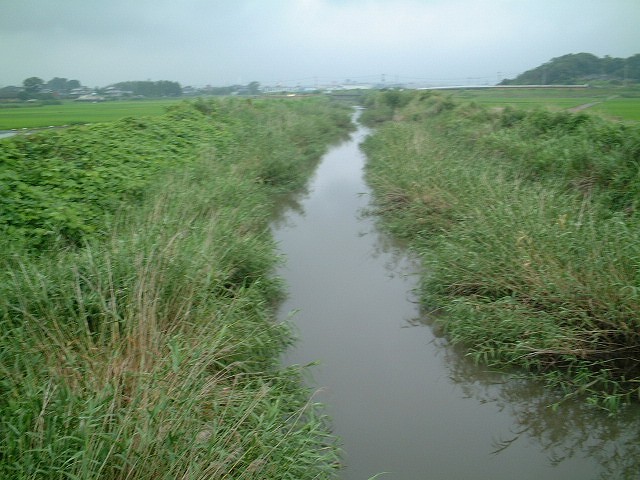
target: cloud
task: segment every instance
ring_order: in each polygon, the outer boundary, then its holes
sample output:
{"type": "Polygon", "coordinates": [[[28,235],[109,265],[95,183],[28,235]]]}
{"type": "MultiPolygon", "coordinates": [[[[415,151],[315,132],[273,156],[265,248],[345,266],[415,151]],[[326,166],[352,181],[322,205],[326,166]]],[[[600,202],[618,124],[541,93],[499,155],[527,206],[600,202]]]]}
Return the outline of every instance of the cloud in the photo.
{"type": "Polygon", "coordinates": [[[113,0],[102,4],[77,0],[46,2],[38,0],[6,1],[0,21],[0,52],[4,65],[0,75],[0,85],[19,83],[28,76],[77,78],[90,86],[130,79],[171,79],[186,84],[224,84],[257,80],[262,82],[355,77],[387,75],[438,80],[477,77],[493,80],[498,70],[513,75],[560,55],[585,51],[598,55],[627,56],[637,53],[640,42],[640,4],[635,0],[311,0],[180,0],[113,0]]]}

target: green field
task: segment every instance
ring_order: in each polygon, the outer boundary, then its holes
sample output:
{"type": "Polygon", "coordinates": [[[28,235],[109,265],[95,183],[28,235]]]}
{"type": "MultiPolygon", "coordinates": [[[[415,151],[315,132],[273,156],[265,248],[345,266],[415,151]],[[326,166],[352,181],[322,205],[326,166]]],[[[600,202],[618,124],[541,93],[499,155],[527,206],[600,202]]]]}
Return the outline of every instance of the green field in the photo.
{"type": "Polygon", "coordinates": [[[618,97],[609,99],[592,107],[591,111],[598,112],[608,117],[625,120],[629,120],[640,121],[640,97],[618,97]]]}
{"type": "Polygon", "coordinates": [[[124,101],[118,101],[99,103],[81,103],[70,101],[66,101],[58,105],[45,105],[23,106],[12,108],[0,108],[0,130],[6,130],[28,128],[35,128],[92,123],[108,122],[131,116],[155,116],[164,114],[166,107],[182,100],[173,98],[171,99],[124,101]]]}
{"type": "Polygon", "coordinates": [[[506,89],[483,89],[451,90],[452,96],[457,99],[495,107],[512,107],[530,109],[539,107],[548,108],[555,111],[571,109],[584,105],[593,104],[592,106],[584,109],[584,112],[597,113],[607,117],[622,120],[640,121],[640,93],[637,89],[621,88],[528,88],[506,89]]]}
{"type": "MultiPolygon", "coordinates": [[[[627,88],[592,88],[558,89],[554,88],[534,89],[524,88],[522,89],[464,89],[447,91],[456,99],[496,107],[504,107],[509,106],[527,109],[542,107],[557,111],[575,108],[583,105],[594,104],[583,111],[595,113],[618,120],[640,121],[640,90],[627,88]]],[[[0,108],[0,130],[27,129],[78,124],[108,122],[131,116],[156,116],[165,112],[166,107],[182,100],[178,99],[160,99],[154,100],[120,101],[97,103],[81,103],[66,101],[60,105],[26,106],[0,108]]]]}

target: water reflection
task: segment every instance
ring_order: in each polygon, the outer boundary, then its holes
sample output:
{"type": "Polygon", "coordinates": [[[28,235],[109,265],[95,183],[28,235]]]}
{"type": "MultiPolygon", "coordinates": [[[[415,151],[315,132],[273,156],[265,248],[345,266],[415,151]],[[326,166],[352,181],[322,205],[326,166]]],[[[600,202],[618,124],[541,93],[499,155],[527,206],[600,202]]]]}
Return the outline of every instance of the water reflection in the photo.
{"type": "Polygon", "coordinates": [[[555,410],[548,406],[558,402],[558,395],[536,383],[513,376],[492,373],[476,366],[427,325],[430,321],[417,303],[417,261],[388,237],[379,233],[372,218],[367,215],[368,190],[361,176],[364,159],[357,145],[367,132],[361,128],[350,141],[332,149],[324,158],[307,192],[291,203],[292,208],[273,224],[274,235],[289,260],[279,273],[290,287],[289,297],[280,309],[283,320],[293,311],[299,311],[293,318],[300,336],[297,347],[285,355],[284,364],[320,363],[313,369],[314,385],[319,390],[316,399],[326,403],[337,435],[341,437],[345,452],[344,479],[366,479],[380,472],[392,472],[380,478],[413,480],[420,479],[488,478],[495,479],[551,479],[637,478],[640,443],[640,413],[633,409],[614,418],[577,401],[561,403],[555,410]]]}
{"type": "Polygon", "coordinates": [[[630,407],[615,416],[596,409],[582,399],[562,401],[562,396],[555,390],[546,388],[540,383],[518,376],[483,371],[449,347],[443,347],[446,363],[450,366],[451,380],[459,386],[466,396],[482,403],[493,403],[501,410],[507,411],[514,421],[510,436],[494,439],[494,454],[499,455],[515,444],[534,440],[547,455],[552,466],[571,459],[588,457],[595,460],[602,468],[597,479],[640,479],[640,411],[637,406],[630,407]]]}
{"type": "MultiPolygon", "coordinates": [[[[480,404],[493,404],[497,410],[508,414],[514,420],[507,433],[493,439],[491,454],[498,456],[517,443],[528,444],[535,442],[540,450],[546,454],[550,465],[554,466],[571,459],[590,458],[598,463],[602,471],[593,473],[600,479],[640,479],[640,406],[630,406],[618,414],[613,415],[597,409],[582,398],[566,400],[559,391],[545,387],[542,383],[526,377],[524,373],[512,372],[508,373],[493,371],[478,365],[466,358],[462,349],[451,346],[443,335],[434,335],[432,342],[448,371],[451,383],[459,387],[464,398],[472,399],[480,404]]],[[[394,276],[406,269],[406,251],[392,239],[379,233],[372,256],[386,256],[385,268],[389,270],[389,275],[394,276]]],[[[432,313],[421,310],[421,314],[407,321],[407,328],[428,328],[435,334],[432,313]]],[[[415,290],[407,301],[418,301],[419,295],[415,290]]],[[[417,269],[418,261],[413,259],[411,269],[417,269]]]]}
{"type": "Polygon", "coordinates": [[[293,216],[298,216],[302,217],[305,215],[304,208],[304,201],[308,198],[309,194],[308,188],[294,194],[285,194],[280,196],[276,201],[276,207],[274,211],[274,214],[270,220],[271,229],[276,231],[292,227],[291,220],[293,216]]]}

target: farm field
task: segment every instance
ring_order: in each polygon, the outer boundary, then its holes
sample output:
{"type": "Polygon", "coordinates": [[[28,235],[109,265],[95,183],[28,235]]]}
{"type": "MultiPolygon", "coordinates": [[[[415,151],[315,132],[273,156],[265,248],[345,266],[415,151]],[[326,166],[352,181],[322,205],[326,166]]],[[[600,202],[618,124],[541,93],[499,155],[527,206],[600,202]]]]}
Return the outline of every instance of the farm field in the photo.
{"type": "Polygon", "coordinates": [[[589,88],[561,89],[549,88],[537,89],[533,88],[505,89],[452,90],[452,96],[457,99],[489,106],[500,107],[508,106],[527,109],[542,107],[557,111],[575,108],[582,105],[595,104],[583,111],[598,113],[606,117],[622,120],[640,121],[640,93],[637,89],[617,88],[589,88]]]}
{"type": "Polygon", "coordinates": [[[607,100],[594,106],[591,110],[612,118],[626,120],[640,121],[640,97],[615,97],[607,100]]]}
{"type": "Polygon", "coordinates": [[[66,101],[58,105],[41,105],[0,108],[0,130],[6,130],[28,128],[34,128],[115,121],[130,116],[157,116],[163,114],[167,106],[174,104],[183,100],[178,98],[169,99],[124,101],[118,101],[99,103],[81,103],[70,101],[66,101]]]}

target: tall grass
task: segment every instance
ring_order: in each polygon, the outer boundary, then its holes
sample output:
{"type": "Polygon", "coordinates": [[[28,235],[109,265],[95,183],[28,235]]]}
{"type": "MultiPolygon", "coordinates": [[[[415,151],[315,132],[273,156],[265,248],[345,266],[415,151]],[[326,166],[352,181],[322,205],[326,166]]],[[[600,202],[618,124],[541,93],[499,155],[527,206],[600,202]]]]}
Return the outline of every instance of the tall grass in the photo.
{"type": "Polygon", "coordinates": [[[637,314],[640,309],[640,232],[637,213],[638,185],[637,141],[640,133],[637,127],[608,124],[597,118],[567,113],[492,111],[474,105],[460,106],[438,96],[419,94],[412,97],[405,108],[394,112],[395,121],[384,125],[364,145],[369,156],[368,175],[376,196],[377,210],[393,233],[407,237],[424,260],[423,301],[426,307],[441,313],[436,317],[454,343],[463,344],[474,359],[492,365],[514,365],[542,374],[549,382],[564,389],[567,395],[582,395],[610,409],[640,397],[640,332],[637,314]]]}
{"type": "Polygon", "coordinates": [[[122,209],[109,222],[109,234],[83,237],[81,246],[30,254],[4,255],[0,310],[2,336],[0,354],[0,478],[90,479],[328,478],[334,475],[339,459],[339,449],[319,408],[301,384],[298,370],[281,370],[277,356],[292,340],[287,326],[274,322],[274,306],[284,288],[271,274],[278,260],[267,224],[274,207],[274,194],[298,185],[302,180],[283,180],[268,185],[262,179],[264,165],[253,156],[262,150],[265,163],[288,159],[292,169],[306,173],[328,141],[340,135],[340,127],[328,128],[330,113],[326,106],[261,105],[262,113],[249,104],[207,105],[218,111],[232,139],[225,152],[201,144],[203,154],[189,163],[156,176],[135,209],[122,209]],[[306,126],[304,142],[314,147],[307,152],[290,150],[292,130],[277,125],[281,122],[306,126]],[[252,128],[265,134],[251,139],[244,131],[252,128]]]}

